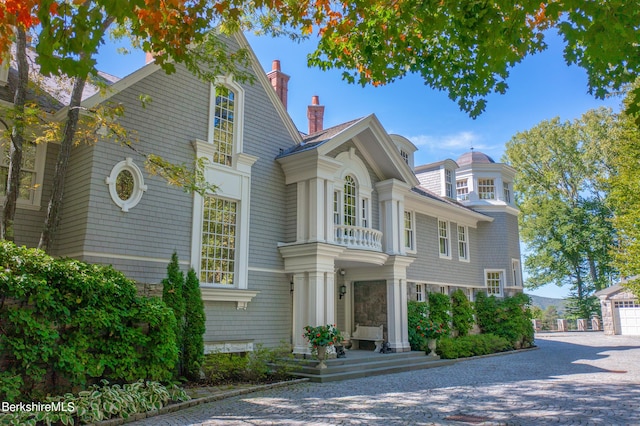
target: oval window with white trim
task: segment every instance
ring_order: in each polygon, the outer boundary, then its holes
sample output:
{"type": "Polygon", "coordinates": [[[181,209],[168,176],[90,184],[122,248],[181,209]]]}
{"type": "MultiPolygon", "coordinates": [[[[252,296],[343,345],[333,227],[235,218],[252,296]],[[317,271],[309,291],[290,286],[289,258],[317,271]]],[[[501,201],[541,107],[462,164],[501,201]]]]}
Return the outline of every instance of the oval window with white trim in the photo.
{"type": "Polygon", "coordinates": [[[141,171],[131,158],[126,158],[126,160],[120,162],[115,165],[112,170],[110,176],[104,180],[109,186],[110,195],[114,203],[120,207],[122,211],[127,212],[138,204],[147,188],[144,183],[144,179],[141,171]]]}

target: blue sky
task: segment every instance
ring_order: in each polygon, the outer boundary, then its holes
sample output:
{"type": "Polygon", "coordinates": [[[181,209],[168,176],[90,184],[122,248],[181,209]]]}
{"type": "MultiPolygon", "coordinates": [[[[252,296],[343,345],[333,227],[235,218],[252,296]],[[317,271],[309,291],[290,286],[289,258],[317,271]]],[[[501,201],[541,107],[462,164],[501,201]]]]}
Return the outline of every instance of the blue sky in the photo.
{"type": "MultiPolygon", "coordinates": [[[[550,33],[547,37],[550,46],[545,52],[527,58],[513,69],[508,80],[509,88],[506,95],[490,95],[485,113],[474,120],[458,109],[457,104],[449,99],[446,93],[433,90],[423,84],[419,76],[409,76],[386,86],[364,88],[344,82],[338,69],[326,72],[306,67],[306,54],[313,50],[313,41],[299,44],[284,38],[278,39],[248,35],[249,42],[266,72],[270,70],[273,59],[280,59],[282,71],[291,76],[288,95],[288,110],[294,122],[301,131],[307,131],[306,109],[313,95],[318,95],[325,108],[324,128],[374,113],[389,132],[400,134],[410,139],[419,149],[415,158],[416,165],[450,158],[455,159],[472,147],[489,155],[499,162],[506,143],[516,133],[530,129],[542,121],[558,117],[563,121],[576,119],[588,110],[602,106],[619,110],[620,98],[598,100],[588,94],[586,73],[578,66],[567,66],[563,60],[561,39],[550,33]]],[[[145,56],[139,52],[126,56],[116,55],[114,45],[107,44],[98,59],[100,70],[122,77],[143,65],[145,56]]],[[[569,291],[553,285],[529,293],[550,297],[566,297],[569,291]]]]}

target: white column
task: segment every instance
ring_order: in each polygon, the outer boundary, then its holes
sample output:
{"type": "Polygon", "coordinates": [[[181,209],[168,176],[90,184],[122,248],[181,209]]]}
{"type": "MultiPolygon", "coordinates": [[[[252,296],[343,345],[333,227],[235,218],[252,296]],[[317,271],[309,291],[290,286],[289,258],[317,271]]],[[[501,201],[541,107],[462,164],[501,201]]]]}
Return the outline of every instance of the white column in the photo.
{"type": "Polygon", "coordinates": [[[391,349],[397,352],[401,352],[410,351],[410,346],[408,341],[407,318],[407,291],[406,280],[402,279],[387,279],[387,313],[388,341],[391,349]]]}
{"type": "Polygon", "coordinates": [[[309,204],[307,214],[308,214],[309,228],[309,241],[325,241],[325,212],[326,208],[325,197],[325,183],[324,179],[314,178],[309,180],[309,204]]]}
{"type": "Polygon", "coordinates": [[[293,278],[294,282],[293,300],[293,311],[292,332],[294,353],[302,354],[309,353],[308,343],[303,336],[303,327],[307,325],[307,315],[308,311],[307,306],[307,302],[309,298],[308,293],[309,288],[306,282],[306,278],[304,273],[296,273],[293,278]]]}
{"type": "Polygon", "coordinates": [[[296,242],[306,242],[308,238],[308,200],[307,181],[301,181],[297,183],[297,203],[296,207],[297,211],[297,215],[296,242]]]}
{"type": "Polygon", "coordinates": [[[328,243],[333,243],[335,238],[333,218],[333,208],[334,186],[333,181],[329,180],[325,180],[325,241],[328,243]]]}

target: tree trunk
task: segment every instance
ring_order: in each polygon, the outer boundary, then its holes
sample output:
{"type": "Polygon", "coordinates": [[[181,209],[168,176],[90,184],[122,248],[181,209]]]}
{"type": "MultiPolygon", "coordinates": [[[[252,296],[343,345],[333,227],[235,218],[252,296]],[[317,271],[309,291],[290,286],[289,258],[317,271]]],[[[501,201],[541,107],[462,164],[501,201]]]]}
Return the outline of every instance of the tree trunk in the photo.
{"type": "Polygon", "coordinates": [[[18,72],[18,79],[14,96],[14,104],[15,116],[14,121],[11,126],[11,138],[9,166],[5,198],[3,202],[2,211],[2,218],[0,222],[0,238],[13,241],[15,237],[14,230],[14,222],[18,197],[20,188],[20,178],[22,162],[25,123],[24,122],[24,113],[29,74],[29,66],[26,55],[26,34],[24,29],[17,25],[16,30],[16,56],[18,72]]]}
{"type": "Polygon", "coordinates": [[[595,261],[592,256],[591,253],[588,257],[588,261],[590,270],[590,273],[591,279],[594,284],[596,291],[602,290],[604,288],[603,287],[598,278],[598,275],[596,266],[595,261]]]}
{"type": "Polygon", "coordinates": [[[87,79],[83,77],[75,77],[74,83],[62,139],[56,165],[52,191],[48,205],[44,226],[40,238],[38,247],[46,251],[50,250],[53,239],[59,220],[60,213],[64,192],[64,187],[67,170],[74,138],[78,124],[80,113],[80,106],[82,99],[82,93],[87,79]]]}

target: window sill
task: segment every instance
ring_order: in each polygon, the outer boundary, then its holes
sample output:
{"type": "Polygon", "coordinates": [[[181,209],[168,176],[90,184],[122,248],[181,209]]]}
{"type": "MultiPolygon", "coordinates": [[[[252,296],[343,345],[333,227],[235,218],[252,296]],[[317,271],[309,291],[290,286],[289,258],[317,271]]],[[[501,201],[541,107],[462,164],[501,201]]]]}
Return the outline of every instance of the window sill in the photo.
{"type": "Polygon", "coordinates": [[[239,310],[246,310],[248,303],[260,292],[233,288],[229,289],[216,287],[207,287],[201,286],[202,301],[212,301],[233,302],[237,303],[236,308],[239,310]]]}

